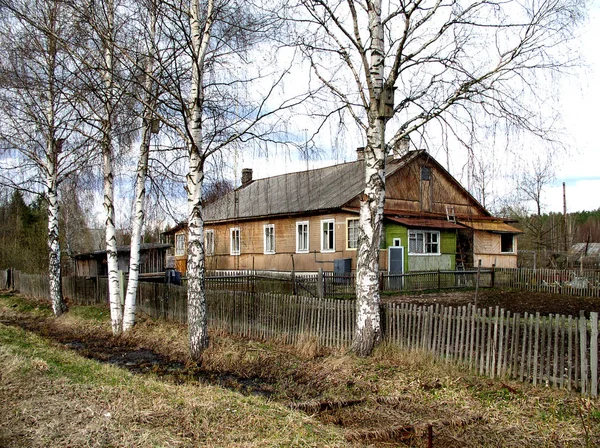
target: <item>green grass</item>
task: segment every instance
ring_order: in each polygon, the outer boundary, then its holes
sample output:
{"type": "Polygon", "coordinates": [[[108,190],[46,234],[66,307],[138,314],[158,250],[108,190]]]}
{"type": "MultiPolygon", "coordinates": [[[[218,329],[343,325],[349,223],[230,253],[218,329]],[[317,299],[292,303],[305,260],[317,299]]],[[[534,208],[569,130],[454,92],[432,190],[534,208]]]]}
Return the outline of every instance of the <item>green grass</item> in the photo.
{"type": "Polygon", "coordinates": [[[137,447],[160,446],[345,446],[340,430],[325,427],[309,417],[258,397],[247,397],[218,387],[195,384],[175,385],[161,382],[150,376],[135,376],[122,369],[85,359],[43,338],[20,329],[0,324],[0,355],[2,391],[0,402],[0,446],[88,446],[89,441],[94,441],[93,446],[137,447]]]}
{"type": "Polygon", "coordinates": [[[31,314],[35,317],[46,317],[52,315],[52,309],[50,303],[46,301],[28,299],[19,295],[9,293],[9,294],[0,294],[0,303],[7,308],[19,313],[27,313],[31,314]]]}

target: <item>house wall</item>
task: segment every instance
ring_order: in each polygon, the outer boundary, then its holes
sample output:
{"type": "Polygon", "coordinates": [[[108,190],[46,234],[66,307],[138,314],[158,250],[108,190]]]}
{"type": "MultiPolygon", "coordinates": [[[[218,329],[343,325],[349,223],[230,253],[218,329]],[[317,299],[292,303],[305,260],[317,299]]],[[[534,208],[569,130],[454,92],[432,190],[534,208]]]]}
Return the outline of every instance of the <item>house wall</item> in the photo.
{"type": "Polygon", "coordinates": [[[98,266],[98,261],[94,259],[87,259],[83,260],[78,258],[76,261],[76,276],[95,276],[99,275],[98,266]]]}
{"type": "Polygon", "coordinates": [[[236,223],[216,224],[206,224],[205,231],[214,231],[214,254],[206,257],[206,267],[210,270],[244,269],[288,271],[315,271],[321,268],[327,271],[333,271],[335,259],[346,258],[352,258],[352,269],[356,268],[356,249],[347,249],[347,219],[357,219],[358,215],[345,212],[334,213],[311,216],[307,215],[301,216],[272,218],[253,221],[243,221],[236,223]],[[321,252],[321,220],[334,219],[335,252],[321,252]],[[309,253],[296,253],[296,223],[305,221],[309,222],[309,253]],[[267,223],[274,225],[275,233],[275,254],[264,254],[264,227],[267,223]],[[230,255],[230,232],[232,228],[240,228],[240,255],[230,255]]]}
{"type": "MultiPolygon", "coordinates": [[[[409,255],[408,246],[408,228],[399,224],[393,223],[386,223],[385,230],[385,248],[393,246],[393,241],[396,237],[401,239],[401,244],[404,248],[404,265],[407,272],[412,271],[443,270],[452,270],[455,268],[456,252],[456,231],[440,230],[440,255],[409,255]]],[[[435,229],[426,229],[430,231],[435,229]]]]}
{"type": "MultiPolygon", "coordinates": [[[[484,208],[458,186],[456,180],[438,168],[437,164],[424,158],[419,158],[386,178],[386,199],[385,206],[386,210],[400,210],[415,213],[425,212],[446,215],[446,206],[453,206],[455,215],[475,217],[488,215],[484,208]],[[422,166],[429,167],[431,175],[430,181],[421,181],[421,170],[422,166]]],[[[359,199],[357,198],[348,205],[359,208],[359,199]]]]}
{"type": "Polygon", "coordinates": [[[517,237],[513,238],[513,253],[501,253],[501,234],[482,231],[474,231],[473,236],[473,250],[474,264],[477,264],[481,258],[483,267],[491,267],[493,266],[505,268],[517,268],[517,237]]]}

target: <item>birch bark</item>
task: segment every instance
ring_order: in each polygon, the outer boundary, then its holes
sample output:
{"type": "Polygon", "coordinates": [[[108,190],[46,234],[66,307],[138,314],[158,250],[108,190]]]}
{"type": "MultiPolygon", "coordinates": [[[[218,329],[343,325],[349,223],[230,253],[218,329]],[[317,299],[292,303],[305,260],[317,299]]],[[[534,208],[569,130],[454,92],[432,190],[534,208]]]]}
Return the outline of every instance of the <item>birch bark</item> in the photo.
{"type": "Polygon", "coordinates": [[[123,322],[123,331],[128,331],[135,325],[136,307],[136,297],[139,279],[140,246],[145,217],[145,203],[146,195],[145,186],[147,175],[152,127],[153,113],[156,106],[153,77],[154,73],[154,52],[156,28],[156,10],[151,10],[150,36],[151,40],[145,74],[145,84],[143,105],[142,132],[139,157],[136,172],[136,198],[131,243],[128,281],[124,307],[123,322]]]}
{"type": "Polygon", "coordinates": [[[101,37],[103,45],[104,58],[102,71],[105,93],[104,108],[102,120],[102,148],[103,170],[104,200],[103,204],[105,216],[106,246],[108,274],[109,298],[111,317],[111,323],[113,334],[120,334],[122,330],[123,312],[120,295],[115,219],[114,204],[113,146],[112,135],[112,119],[114,108],[114,25],[115,6],[113,0],[108,0],[105,6],[106,10],[106,35],[101,37]]]}
{"type": "Polygon", "coordinates": [[[188,127],[190,138],[188,143],[189,171],[187,177],[188,213],[188,249],[187,266],[188,288],[188,331],[191,359],[199,360],[203,351],[208,345],[205,282],[205,267],[203,235],[202,200],[202,184],[204,176],[204,157],[202,151],[202,139],[203,135],[202,122],[203,92],[203,75],[205,59],[211,37],[212,27],[214,20],[214,0],[209,0],[207,4],[206,17],[203,28],[200,17],[201,13],[199,0],[192,0],[190,6],[190,24],[192,45],[194,51],[191,90],[190,94],[188,127]]]}
{"type": "Polygon", "coordinates": [[[371,38],[369,76],[369,90],[370,100],[368,113],[367,144],[365,151],[365,189],[360,201],[359,238],[356,269],[356,313],[356,328],[352,349],[358,356],[367,356],[381,339],[379,278],[379,251],[382,232],[383,214],[385,198],[385,147],[384,143],[385,119],[379,116],[379,106],[384,85],[384,40],[380,0],[368,1],[369,33],[371,38]]]}
{"type": "Polygon", "coordinates": [[[50,299],[55,316],[59,316],[68,310],[62,297],[61,279],[60,245],[59,242],[59,216],[58,193],[57,170],[56,161],[59,149],[62,143],[52,139],[48,144],[46,186],[46,194],[48,202],[48,238],[49,260],[49,273],[50,299]]]}

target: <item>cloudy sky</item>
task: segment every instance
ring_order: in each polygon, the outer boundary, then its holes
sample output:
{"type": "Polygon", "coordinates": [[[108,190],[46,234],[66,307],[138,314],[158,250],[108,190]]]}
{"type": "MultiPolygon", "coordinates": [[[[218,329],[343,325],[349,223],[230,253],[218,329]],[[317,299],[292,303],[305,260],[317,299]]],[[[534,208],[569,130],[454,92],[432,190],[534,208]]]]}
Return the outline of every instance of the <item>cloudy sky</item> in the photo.
{"type": "MultiPolygon", "coordinates": [[[[600,101],[600,52],[597,47],[600,40],[600,3],[595,1],[590,7],[589,16],[579,30],[580,38],[577,43],[584,58],[584,65],[578,69],[576,75],[566,78],[558,90],[564,123],[558,123],[566,131],[564,141],[568,153],[563,153],[552,156],[552,161],[555,168],[556,178],[553,184],[547,187],[543,199],[544,211],[562,212],[563,206],[562,182],[566,183],[567,204],[568,212],[600,209],[600,134],[597,130],[600,126],[598,108],[600,101]]],[[[340,162],[353,160],[355,147],[352,136],[347,136],[347,151],[307,163],[298,159],[298,155],[286,152],[274,153],[265,158],[248,153],[237,155],[234,167],[238,184],[241,168],[253,168],[255,178],[261,178],[289,172],[329,165],[340,162]]],[[[495,148],[494,153],[502,173],[494,182],[492,186],[495,195],[502,196],[504,187],[514,184],[507,181],[507,172],[510,168],[502,165],[511,165],[501,148],[495,148]]],[[[466,186],[467,181],[464,174],[465,161],[458,157],[450,163],[449,171],[466,186]]],[[[442,153],[432,153],[442,165],[446,165],[446,156],[442,153]]],[[[525,141],[523,147],[528,148],[525,141]]]]}

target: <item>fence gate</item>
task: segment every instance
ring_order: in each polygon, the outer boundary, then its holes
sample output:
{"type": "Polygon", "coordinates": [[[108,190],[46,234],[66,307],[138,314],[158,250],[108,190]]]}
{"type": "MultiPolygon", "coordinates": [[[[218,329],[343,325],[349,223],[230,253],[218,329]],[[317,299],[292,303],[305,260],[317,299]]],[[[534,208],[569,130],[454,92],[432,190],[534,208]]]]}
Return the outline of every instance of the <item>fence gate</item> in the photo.
{"type": "Polygon", "coordinates": [[[400,275],[404,273],[404,246],[390,246],[388,249],[388,273],[390,274],[389,279],[389,289],[394,290],[399,290],[403,289],[403,277],[400,275]]]}

